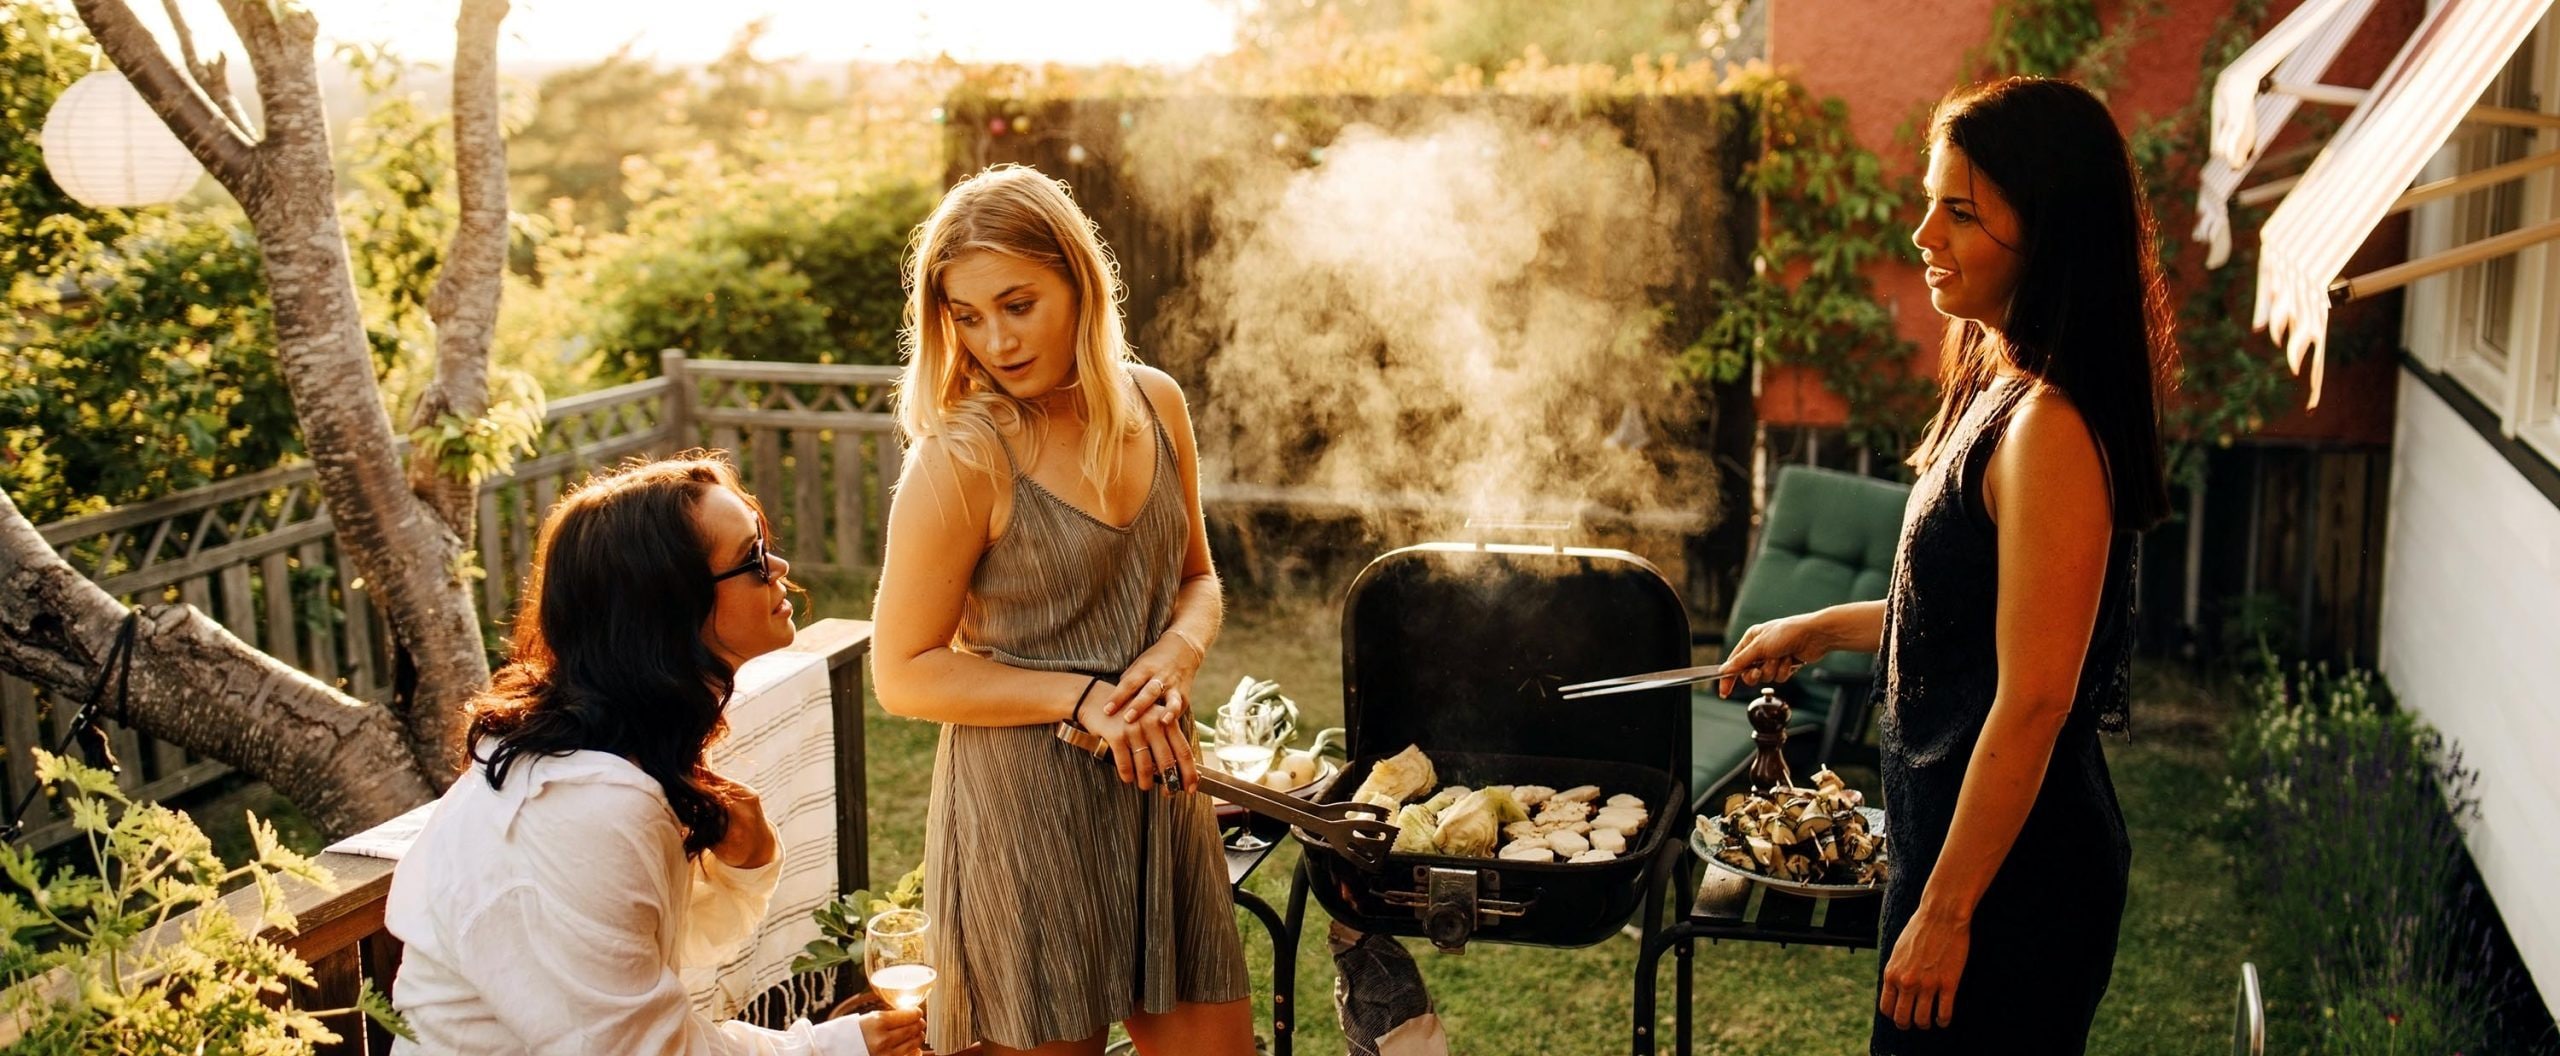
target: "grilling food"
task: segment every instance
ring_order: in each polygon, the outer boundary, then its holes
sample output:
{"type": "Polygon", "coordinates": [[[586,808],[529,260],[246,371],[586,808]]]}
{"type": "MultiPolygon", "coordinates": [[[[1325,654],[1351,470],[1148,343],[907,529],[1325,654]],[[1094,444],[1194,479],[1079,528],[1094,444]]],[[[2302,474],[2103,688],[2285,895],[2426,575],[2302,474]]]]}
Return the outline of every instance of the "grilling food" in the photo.
{"type": "Polygon", "coordinates": [[[1585,785],[1561,791],[1538,785],[1495,785],[1478,788],[1455,785],[1433,791],[1437,772],[1416,745],[1376,765],[1351,800],[1377,808],[1400,829],[1391,852],[1498,858],[1509,861],[1589,863],[1621,856],[1650,819],[1642,797],[1627,794],[1605,797],[1598,786],[1585,785]]]}
{"type": "Polygon", "coordinates": [[[1474,790],[1462,785],[1452,785],[1441,789],[1434,793],[1420,805],[1435,817],[1455,805],[1458,800],[1474,790]]]}
{"type": "MultiPolygon", "coordinates": [[[[1503,820],[1492,788],[1468,792],[1440,818],[1435,842],[1441,853],[1455,856],[1480,857],[1493,855],[1503,820]]],[[[1500,796],[1502,802],[1510,802],[1506,789],[1500,796]]]]}
{"type": "Polygon", "coordinates": [[[1352,797],[1353,802],[1377,806],[1392,813],[1404,802],[1430,790],[1438,783],[1435,771],[1427,756],[1416,746],[1410,746],[1402,752],[1378,762],[1352,797]]]}
{"type": "Polygon", "coordinates": [[[1417,804],[1405,806],[1394,820],[1399,828],[1390,853],[1409,853],[1428,854],[1435,853],[1438,825],[1435,816],[1426,805],[1417,804]]]}
{"type": "MultiPolygon", "coordinates": [[[[1884,833],[1870,831],[1867,819],[1859,810],[1864,798],[1826,767],[1812,775],[1814,788],[1781,786],[1765,792],[1737,793],[1727,797],[1721,819],[1721,839],[1714,852],[1718,861],[1745,872],[1798,882],[1846,885],[1876,885],[1889,876],[1884,833]]],[[[1708,817],[1698,819],[1702,833],[1710,830],[1708,817]]]]}

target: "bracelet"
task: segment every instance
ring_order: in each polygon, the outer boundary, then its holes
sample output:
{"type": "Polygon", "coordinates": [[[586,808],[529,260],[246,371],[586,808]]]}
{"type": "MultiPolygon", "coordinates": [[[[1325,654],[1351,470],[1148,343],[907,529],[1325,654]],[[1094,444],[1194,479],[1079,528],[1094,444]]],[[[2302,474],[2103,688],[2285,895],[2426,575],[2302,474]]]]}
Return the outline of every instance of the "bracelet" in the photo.
{"type": "Polygon", "coordinates": [[[1089,681],[1079,692],[1071,706],[1069,714],[1064,720],[1064,724],[1078,731],[1090,732],[1081,722],[1079,716],[1082,704],[1089,694],[1094,685],[1107,682],[1103,676],[1089,676],[1089,681]]]}
{"type": "Polygon", "coordinates": [[[1177,627],[1169,626],[1165,633],[1175,637],[1191,647],[1199,657],[1205,660],[1206,650],[1202,643],[1177,627]]]}

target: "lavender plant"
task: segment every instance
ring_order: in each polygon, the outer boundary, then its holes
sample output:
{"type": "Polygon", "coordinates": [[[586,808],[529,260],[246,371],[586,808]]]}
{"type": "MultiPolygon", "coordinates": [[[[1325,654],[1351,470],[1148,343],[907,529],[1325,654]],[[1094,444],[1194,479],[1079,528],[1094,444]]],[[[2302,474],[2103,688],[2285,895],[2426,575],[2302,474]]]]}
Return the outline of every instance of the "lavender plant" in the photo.
{"type": "Polygon", "coordinates": [[[409,1033],[381,994],[365,985],[356,1008],[318,1011],[295,1007],[287,984],[313,985],[312,969],[294,953],[258,935],[258,925],[218,909],[186,915],[188,910],[217,904],[225,887],[246,880],[260,890],[264,919],[294,929],[281,879],[289,876],[330,890],[336,882],[324,867],[279,843],[271,824],[248,817],[257,857],[238,868],[226,868],[207,838],[185,815],[156,804],[133,802],[117,788],[112,774],[36,749],[37,777],[63,795],[92,858],[86,870],[47,865],[30,850],[0,845],[0,1006],[0,1038],[9,1053],[43,1056],[138,1053],[232,1053],[247,1056],[298,1056],[341,1040],[322,1020],[361,1011],[389,1031],[409,1033]]]}
{"type": "Polygon", "coordinates": [[[2288,672],[2268,657],[2247,687],[2251,703],[2231,741],[2232,773],[2224,826],[2238,852],[2239,884],[2267,922],[2270,1012],[2294,1014],[2321,1051],[2356,1053],[2482,1052],[2495,1039],[2498,1014],[2514,983],[2490,967],[2491,932],[2482,892],[2464,854],[2463,827],[2477,816],[2476,772],[2463,766],[2459,749],[2416,717],[2392,706],[2387,686],[2371,672],[2298,665],[2288,672]]]}

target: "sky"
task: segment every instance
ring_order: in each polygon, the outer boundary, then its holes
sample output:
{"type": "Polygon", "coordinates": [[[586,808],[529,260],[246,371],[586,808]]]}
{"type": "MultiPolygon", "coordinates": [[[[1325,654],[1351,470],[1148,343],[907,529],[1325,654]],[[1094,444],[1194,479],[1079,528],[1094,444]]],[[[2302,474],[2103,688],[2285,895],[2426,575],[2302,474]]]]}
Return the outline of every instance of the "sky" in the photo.
{"type": "MultiPolygon", "coordinates": [[[[1216,0],[513,0],[500,47],[501,63],[595,60],[632,41],[636,53],[671,63],[697,63],[716,57],[738,30],[758,16],[771,16],[771,29],[758,53],[766,58],[889,62],[946,52],[963,61],[1186,64],[1230,47],[1236,23],[1231,8],[1216,0]]],[[[395,53],[412,60],[450,61],[454,0],[301,0],[319,19],[323,39],[388,42],[395,53]]],[[[179,0],[200,48],[221,47],[237,55],[215,0],[179,0]]],[[[148,21],[165,26],[158,2],[127,0],[148,21]]]]}

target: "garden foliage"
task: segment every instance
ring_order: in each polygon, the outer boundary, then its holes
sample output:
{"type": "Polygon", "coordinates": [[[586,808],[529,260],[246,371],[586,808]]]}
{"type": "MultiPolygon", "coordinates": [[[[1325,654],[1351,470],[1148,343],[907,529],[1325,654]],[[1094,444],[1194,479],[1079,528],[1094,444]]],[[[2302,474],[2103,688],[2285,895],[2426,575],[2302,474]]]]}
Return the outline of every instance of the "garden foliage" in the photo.
{"type": "Polygon", "coordinates": [[[2417,717],[2392,705],[2387,686],[2371,672],[2300,666],[2286,671],[2270,659],[2247,686],[2250,699],[2230,743],[2231,778],[2224,820],[2242,891],[2265,920],[2266,954],[2261,964],[2270,1016],[2304,1032],[2319,1051],[2341,1053],[2436,1053],[2496,1051],[2498,1011],[2516,984],[2490,953],[2495,917],[2466,855],[2462,830],[2476,815],[2476,772],[2464,767],[2458,749],[2417,717]]]}
{"type": "Polygon", "coordinates": [[[386,999],[366,985],[355,1008],[318,1011],[296,1007],[287,984],[313,985],[312,969],[294,953],[258,935],[259,926],[217,906],[226,887],[248,882],[258,889],[265,919],[289,931],[297,926],[286,905],[285,877],[333,890],[335,881],[325,868],[280,843],[271,825],[250,816],[255,858],[227,869],[204,834],[185,815],[157,804],[131,802],[117,787],[114,774],[38,750],[34,751],[39,779],[65,798],[90,860],[68,866],[13,845],[0,845],[0,988],[0,1011],[20,1032],[8,1052],[30,1056],[84,1056],[135,1053],[210,1053],[291,1056],[340,1040],[324,1021],[361,1011],[389,1031],[407,1033],[386,999]]]}

